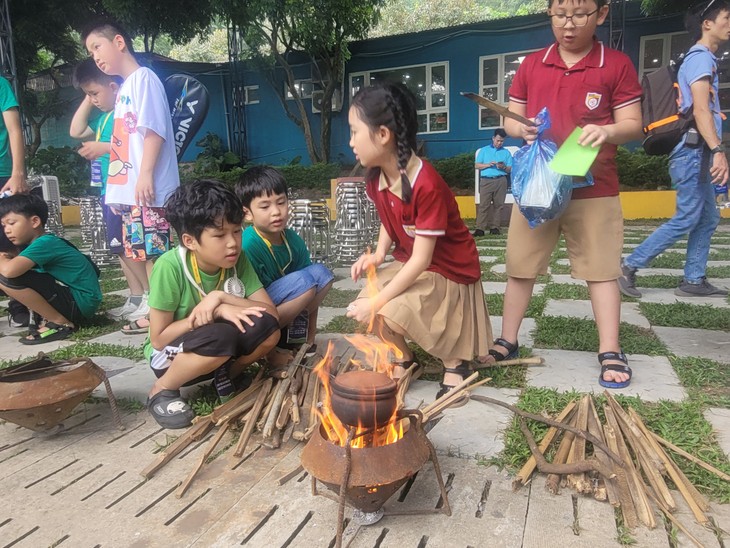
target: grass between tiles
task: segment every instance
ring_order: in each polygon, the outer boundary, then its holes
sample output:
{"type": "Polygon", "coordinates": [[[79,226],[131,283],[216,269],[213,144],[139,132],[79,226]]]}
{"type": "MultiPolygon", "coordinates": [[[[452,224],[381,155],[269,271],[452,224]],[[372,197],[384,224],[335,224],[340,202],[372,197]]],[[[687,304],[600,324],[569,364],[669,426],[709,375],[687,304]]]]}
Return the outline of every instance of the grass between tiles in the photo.
{"type": "MultiPolygon", "coordinates": [[[[730,464],[717,442],[711,425],[703,416],[703,405],[697,401],[648,403],[636,398],[615,396],[623,407],[631,406],[638,412],[650,430],[693,455],[702,459],[726,473],[730,473],[730,464]]],[[[520,409],[537,414],[546,413],[554,417],[571,401],[580,399],[581,394],[574,392],[561,393],[550,389],[528,387],[523,392],[517,404],[520,409]]],[[[671,456],[692,482],[700,491],[721,503],[730,503],[730,484],[670,451],[671,456]]],[[[505,446],[502,452],[487,462],[515,473],[530,456],[530,451],[519,428],[518,421],[514,419],[504,433],[505,446]]],[[[526,421],[537,441],[543,438],[548,427],[541,423],[526,421]]],[[[603,396],[595,394],[594,399],[600,418],[604,422],[603,406],[606,402],[603,396]]],[[[547,457],[551,460],[557,443],[553,443],[547,457]]]]}
{"type": "Polygon", "coordinates": [[[730,308],[710,305],[697,305],[681,302],[666,304],[642,302],[638,304],[641,312],[652,325],[674,327],[730,331],[730,308]]]}
{"type": "Polygon", "coordinates": [[[669,359],[682,385],[688,392],[691,399],[702,402],[708,406],[726,408],[730,409],[730,363],[724,363],[704,358],[694,357],[679,357],[671,355],[669,359]]]}

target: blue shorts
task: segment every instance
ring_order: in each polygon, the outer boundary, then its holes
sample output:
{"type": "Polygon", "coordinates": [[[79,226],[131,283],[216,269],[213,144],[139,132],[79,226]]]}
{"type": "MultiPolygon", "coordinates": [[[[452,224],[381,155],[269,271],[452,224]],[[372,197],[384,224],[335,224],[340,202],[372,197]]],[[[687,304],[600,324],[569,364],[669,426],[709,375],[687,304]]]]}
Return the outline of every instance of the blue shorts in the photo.
{"type": "Polygon", "coordinates": [[[265,290],[275,305],[277,306],[284,302],[291,301],[312,288],[316,288],[316,293],[318,293],[328,284],[334,279],[334,275],[326,266],[316,263],[306,267],[303,269],[286,275],[272,282],[265,290]]]}
{"type": "Polygon", "coordinates": [[[102,205],[101,205],[106,226],[107,241],[111,253],[116,254],[120,254],[124,253],[123,238],[123,231],[122,216],[113,212],[110,207],[104,204],[102,199],[102,205]]]}

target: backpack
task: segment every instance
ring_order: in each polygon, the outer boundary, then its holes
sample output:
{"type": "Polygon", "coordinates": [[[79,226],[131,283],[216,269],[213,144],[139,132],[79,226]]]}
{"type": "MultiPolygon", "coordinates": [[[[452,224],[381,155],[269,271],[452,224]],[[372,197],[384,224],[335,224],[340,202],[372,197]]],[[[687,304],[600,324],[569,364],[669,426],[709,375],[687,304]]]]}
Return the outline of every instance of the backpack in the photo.
{"type": "Polygon", "coordinates": [[[686,113],[679,113],[681,98],[678,81],[679,68],[689,55],[697,52],[691,52],[681,56],[670,64],[644,76],[642,80],[643,97],[641,102],[643,130],[646,136],[642,144],[645,151],[648,155],[662,155],[669,154],[680,141],[685,132],[695,124],[691,106],[686,113]]]}

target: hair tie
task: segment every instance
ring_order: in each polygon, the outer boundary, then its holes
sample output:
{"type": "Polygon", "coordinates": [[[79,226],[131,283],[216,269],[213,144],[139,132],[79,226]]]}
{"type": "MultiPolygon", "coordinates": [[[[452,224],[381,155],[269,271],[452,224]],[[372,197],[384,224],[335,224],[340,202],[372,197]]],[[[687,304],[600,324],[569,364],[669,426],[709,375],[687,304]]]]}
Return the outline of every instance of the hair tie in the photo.
{"type": "Polygon", "coordinates": [[[402,168],[400,169],[399,170],[400,174],[404,176],[406,176],[407,175],[406,170],[407,169],[402,168]]]}

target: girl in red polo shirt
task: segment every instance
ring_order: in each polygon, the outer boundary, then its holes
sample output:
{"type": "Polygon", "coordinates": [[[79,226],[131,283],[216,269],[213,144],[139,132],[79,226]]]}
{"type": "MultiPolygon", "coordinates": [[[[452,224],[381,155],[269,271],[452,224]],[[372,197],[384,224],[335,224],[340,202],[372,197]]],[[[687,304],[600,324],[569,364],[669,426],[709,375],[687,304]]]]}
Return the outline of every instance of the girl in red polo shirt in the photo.
{"type": "Polygon", "coordinates": [[[350,145],[361,164],[369,169],[367,177],[367,194],[374,201],[381,219],[380,235],[375,253],[363,255],[351,268],[352,279],[357,280],[370,266],[379,267],[392,247],[395,260],[377,271],[379,294],[369,298],[365,289],[348,308],[348,316],[362,322],[370,321],[374,314],[374,332],[402,352],[394,364],[392,375],[396,380],[414,366],[413,377],[420,375],[420,367],[406,343],[407,337],[444,363],[445,373],[437,397],[446,393],[470,374],[469,360],[488,354],[488,342],[492,340],[490,323],[480,278],[480,265],[475,242],[461,218],[453,193],[431,165],[414,154],[418,125],[415,99],[407,89],[399,85],[383,84],[361,89],[353,100],[349,113],[351,136],[350,145]]]}

